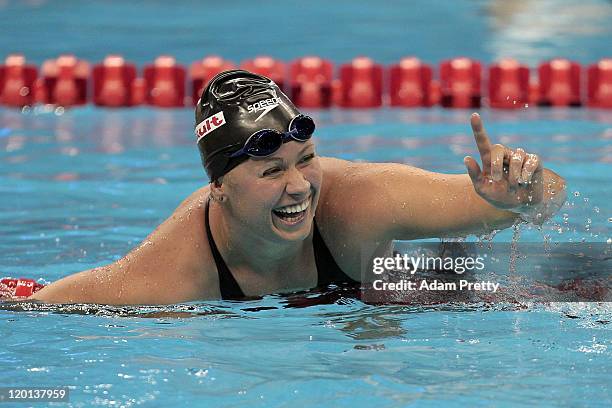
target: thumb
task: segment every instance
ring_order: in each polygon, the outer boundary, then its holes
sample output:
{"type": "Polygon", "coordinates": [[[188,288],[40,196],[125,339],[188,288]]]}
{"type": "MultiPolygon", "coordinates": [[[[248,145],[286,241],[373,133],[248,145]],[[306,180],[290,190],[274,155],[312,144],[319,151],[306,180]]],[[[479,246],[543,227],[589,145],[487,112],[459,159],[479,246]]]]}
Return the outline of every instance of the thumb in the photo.
{"type": "Polygon", "coordinates": [[[477,162],[470,156],[466,156],[464,159],[464,163],[466,167],[473,184],[475,184],[479,182],[481,178],[482,173],[480,168],[477,162]]]}

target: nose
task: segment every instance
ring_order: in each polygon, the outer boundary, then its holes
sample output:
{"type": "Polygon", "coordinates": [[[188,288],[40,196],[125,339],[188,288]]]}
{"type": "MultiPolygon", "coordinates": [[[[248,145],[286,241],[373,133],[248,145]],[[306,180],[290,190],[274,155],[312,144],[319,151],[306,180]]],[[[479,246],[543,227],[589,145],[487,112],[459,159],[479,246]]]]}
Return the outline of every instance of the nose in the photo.
{"type": "Polygon", "coordinates": [[[286,190],[289,195],[302,197],[306,197],[310,191],[311,183],[305,178],[303,173],[298,169],[296,167],[292,167],[286,174],[287,179],[286,190]]]}

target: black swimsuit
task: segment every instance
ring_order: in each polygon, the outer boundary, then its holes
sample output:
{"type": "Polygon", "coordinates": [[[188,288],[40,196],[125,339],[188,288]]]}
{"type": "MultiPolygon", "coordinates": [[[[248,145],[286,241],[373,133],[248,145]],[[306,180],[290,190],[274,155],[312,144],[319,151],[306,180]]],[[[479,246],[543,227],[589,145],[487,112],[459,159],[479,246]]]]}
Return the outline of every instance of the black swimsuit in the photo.
{"type": "MultiPolygon", "coordinates": [[[[328,285],[332,283],[355,283],[357,282],[346,275],[337,264],[325,243],[317,227],[316,220],[313,220],[314,224],[313,246],[318,278],[318,286],[328,285]]],[[[209,243],[219,275],[220,289],[222,299],[242,299],[246,297],[242,290],[224,261],[214,241],[209,224],[209,203],[207,200],[205,211],[205,223],[206,231],[209,243]]]]}

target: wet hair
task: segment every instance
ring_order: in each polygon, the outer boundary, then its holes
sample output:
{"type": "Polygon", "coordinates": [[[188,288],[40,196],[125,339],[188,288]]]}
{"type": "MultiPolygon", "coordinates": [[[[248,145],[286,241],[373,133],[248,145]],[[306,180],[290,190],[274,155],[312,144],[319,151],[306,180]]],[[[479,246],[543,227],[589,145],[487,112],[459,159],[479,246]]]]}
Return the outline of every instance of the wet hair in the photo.
{"type": "Polygon", "coordinates": [[[289,99],[272,80],[263,76],[243,70],[229,70],[216,75],[205,88],[195,110],[196,126],[195,130],[202,163],[211,181],[216,181],[231,170],[248,159],[246,154],[231,159],[231,154],[241,149],[248,137],[260,129],[274,129],[285,133],[292,119],[300,113],[289,99]]]}

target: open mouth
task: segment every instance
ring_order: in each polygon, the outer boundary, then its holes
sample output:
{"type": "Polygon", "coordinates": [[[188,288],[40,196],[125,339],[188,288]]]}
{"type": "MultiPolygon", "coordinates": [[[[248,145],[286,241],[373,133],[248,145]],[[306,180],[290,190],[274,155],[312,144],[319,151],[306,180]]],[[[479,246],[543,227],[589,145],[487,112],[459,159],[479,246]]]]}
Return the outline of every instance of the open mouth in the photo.
{"type": "Polygon", "coordinates": [[[307,212],[310,205],[310,198],[301,203],[293,205],[281,207],[272,211],[274,215],[275,215],[286,224],[296,224],[302,221],[305,217],[307,212]]]}

